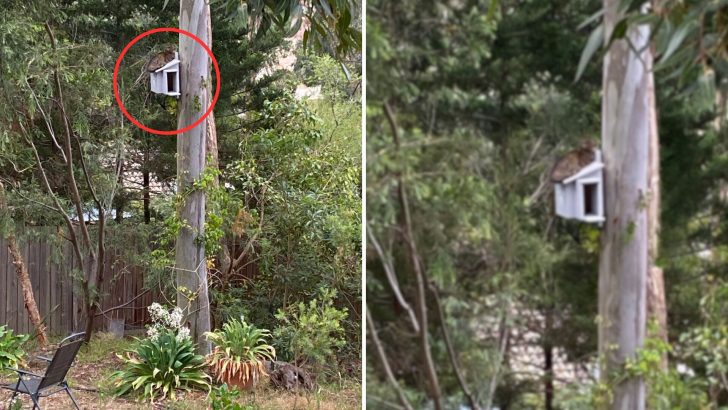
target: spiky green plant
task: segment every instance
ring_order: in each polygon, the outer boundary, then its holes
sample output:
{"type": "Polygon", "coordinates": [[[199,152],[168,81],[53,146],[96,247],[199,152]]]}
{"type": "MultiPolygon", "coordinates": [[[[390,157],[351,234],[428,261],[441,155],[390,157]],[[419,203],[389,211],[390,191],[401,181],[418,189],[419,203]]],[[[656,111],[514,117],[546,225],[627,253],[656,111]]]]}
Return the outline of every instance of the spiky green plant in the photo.
{"type": "Polygon", "coordinates": [[[267,343],[267,339],[271,337],[271,333],[266,329],[260,329],[251,324],[246,323],[241,316],[240,320],[233,319],[224,324],[222,330],[206,333],[206,337],[217,346],[207,359],[219,382],[231,378],[240,378],[244,383],[251,379],[255,383],[259,380],[260,376],[265,374],[264,360],[275,360],[275,349],[267,343]]]}
{"type": "Polygon", "coordinates": [[[158,398],[167,398],[176,399],[175,390],[189,390],[193,388],[210,389],[209,377],[204,371],[204,357],[195,353],[195,345],[189,337],[178,337],[173,331],[165,330],[155,336],[138,341],[138,345],[124,356],[117,355],[124,363],[124,368],[113,373],[111,377],[114,382],[115,394],[119,396],[134,391],[141,391],[144,398],[148,398],[153,401],[158,398]]]}

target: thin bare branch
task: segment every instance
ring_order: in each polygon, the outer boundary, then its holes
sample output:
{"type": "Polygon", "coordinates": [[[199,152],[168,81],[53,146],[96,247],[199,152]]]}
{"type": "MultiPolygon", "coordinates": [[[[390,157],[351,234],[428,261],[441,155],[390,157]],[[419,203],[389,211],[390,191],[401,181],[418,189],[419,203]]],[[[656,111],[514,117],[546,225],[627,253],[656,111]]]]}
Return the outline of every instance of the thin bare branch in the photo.
{"type": "Polygon", "coordinates": [[[419,334],[420,330],[420,327],[413,309],[405,299],[401,291],[395,271],[390,258],[385,254],[379,242],[376,238],[370,225],[369,221],[367,221],[367,227],[366,231],[370,241],[374,247],[384,268],[386,276],[397,301],[402,308],[406,310],[410,318],[410,321],[415,332],[419,334]]]}
{"type": "MultiPolygon", "coordinates": [[[[429,386],[429,395],[433,402],[435,410],[442,410],[441,390],[429,343],[427,305],[425,285],[425,275],[420,262],[420,258],[414,238],[409,202],[406,188],[402,174],[406,172],[406,165],[398,177],[398,193],[401,209],[404,219],[404,239],[407,244],[411,262],[415,275],[417,290],[417,306],[420,325],[419,335],[421,352],[423,356],[425,371],[429,386]]],[[[389,103],[385,101],[384,109],[399,156],[400,152],[401,141],[396,120],[389,103]]]]}
{"type": "MultiPolygon", "coordinates": [[[[84,215],[81,197],[78,188],[73,169],[73,165],[71,139],[72,134],[66,113],[62,90],[58,68],[54,66],[53,74],[57,97],[57,105],[59,109],[65,132],[64,144],[66,160],[66,168],[69,188],[77,213],[80,223],[80,227],[85,246],[87,247],[92,254],[93,258],[95,257],[87,227],[84,222],[84,215]]],[[[46,22],[45,27],[50,39],[51,48],[56,52],[56,41],[49,23],[46,22]]]]}
{"type": "Polygon", "coordinates": [[[28,88],[45,123],[54,146],[58,149],[62,156],[64,163],[68,163],[68,160],[63,149],[58,142],[55,133],[50,117],[43,109],[37,96],[37,95],[26,78],[25,79],[25,83],[28,88]]]}
{"type": "Polygon", "coordinates": [[[25,128],[21,126],[24,133],[23,133],[26,141],[31,147],[35,157],[37,166],[40,172],[44,187],[52,199],[57,210],[62,216],[68,228],[70,241],[74,250],[75,255],[79,261],[83,261],[78,241],[73,224],[69,216],[64,209],[51,187],[41,160],[37,150],[32,140],[32,137],[28,136],[25,128]]]}
{"type": "Polygon", "coordinates": [[[403,391],[395,377],[392,371],[387,357],[382,344],[378,336],[377,330],[370,312],[367,305],[366,309],[367,325],[369,329],[370,340],[374,343],[380,361],[384,369],[388,381],[397,394],[400,404],[407,410],[414,410],[405,396],[403,391]]]}
{"type": "Polygon", "coordinates": [[[444,311],[441,302],[439,294],[439,290],[434,282],[430,282],[429,287],[433,296],[438,314],[441,328],[443,336],[451,363],[461,388],[470,405],[472,410],[482,410],[474,396],[471,392],[463,376],[461,366],[458,359],[447,328],[444,311]]]}
{"type": "Polygon", "coordinates": [[[506,356],[506,350],[508,345],[508,341],[510,333],[509,316],[508,311],[511,307],[507,304],[503,314],[499,328],[499,354],[495,369],[488,385],[488,394],[486,400],[486,405],[483,407],[487,410],[491,410],[493,400],[497,387],[503,360],[506,356]]]}
{"type": "Polygon", "coordinates": [[[95,317],[96,316],[100,316],[105,315],[110,312],[116,310],[121,309],[127,306],[132,303],[139,298],[147,294],[150,290],[151,289],[149,289],[144,290],[144,291],[125,303],[114,307],[109,308],[103,311],[96,313],[95,317]]]}

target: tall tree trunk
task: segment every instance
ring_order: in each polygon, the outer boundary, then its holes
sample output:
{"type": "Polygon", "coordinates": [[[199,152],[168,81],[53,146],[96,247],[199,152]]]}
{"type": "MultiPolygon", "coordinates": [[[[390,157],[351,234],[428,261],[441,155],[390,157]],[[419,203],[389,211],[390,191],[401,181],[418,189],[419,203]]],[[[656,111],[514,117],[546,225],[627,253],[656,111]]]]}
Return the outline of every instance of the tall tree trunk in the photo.
{"type": "MultiPolygon", "coordinates": [[[[42,347],[46,346],[47,342],[47,337],[45,325],[42,321],[34,296],[33,291],[32,284],[15,236],[11,231],[6,236],[8,250],[12,258],[12,264],[14,265],[20,286],[23,294],[24,304],[29,316],[30,320],[36,331],[38,343],[42,347]]],[[[0,213],[7,213],[7,203],[5,197],[4,185],[0,181],[0,213]]]]}
{"type": "MultiPolygon", "coordinates": [[[[633,48],[624,40],[614,41],[604,58],[602,116],[602,143],[605,161],[605,198],[606,220],[602,240],[599,269],[599,350],[603,360],[601,374],[606,382],[615,373],[621,373],[626,360],[635,357],[637,350],[643,346],[646,330],[648,276],[651,270],[651,256],[650,235],[656,224],[650,222],[649,211],[653,205],[653,180],[650,173],[650,149],[657,132],[654,116],[654,86],[650,72],[652,68],[652,57],[649,42],[650,32],[647,26],[630,27],[627,34],[633,48]]],[[[640,410],[645,409],[645,383],[641,377],[629,377],[613,386],[611,409],[640,410]]],[[[604,0],[605,38],[609,39],[617,22],[621,20],[620,0],[604,0]]]]}
{"type": "MultiPolygon", "coordinates": [[[[199,179],[205,168],[207,151],[208,118],[193,129],[178,136],[177,145],[178,192],[183,195],[183,203],[179,212],[183,225],[176,242],[177,303],[186,313],[191,336],[198,345],[198,353],[205,354],[210,353],[210,345],[203,334],[210,330],[210,318],[206,262],[204,240],[205,206],[205,192],[200,189],[193,189],[193,183],[199,179]]],[[[178,128],[186,127],[198,119],[208,107],[210,102],[208,90],[211,86],[210,73],[210,60],[205,50],[192,39],[180,34],[179,41],[181,93],[179,104],[178,128]]],[[[204,0],[180,0],[180,28],[190,32],[210,46],[209,30],[210,14],[209,4],[204,0]]]]}

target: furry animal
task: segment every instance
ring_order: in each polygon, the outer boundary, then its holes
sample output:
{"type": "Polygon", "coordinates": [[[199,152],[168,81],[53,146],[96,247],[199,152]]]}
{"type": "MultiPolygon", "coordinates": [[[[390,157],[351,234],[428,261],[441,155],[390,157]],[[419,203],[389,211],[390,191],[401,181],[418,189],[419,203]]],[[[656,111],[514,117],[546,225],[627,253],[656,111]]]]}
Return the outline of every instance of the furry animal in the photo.
{"type": "Polygon", "coordinates": [[[156,54],[150,58],[148,62],[144,65],[138,78],[134,81],[134,86],[138,86],[148,79],[150,74],[163,66],[174,59],[175,55],[175,47],[169,46],[162,52],[156,54]]]}
{"type": "Polygon", "coordinates": [[[552,182],[560,182],[569,177],[577,173],[583,168],[595,160],[595,156],[594,145],[592,141],[587,141],[579,148],[571,151],[558,160],[552,169],[551,174],[551,178],[552,182]]]}
{"type": "Polygon", "coordinates": [[[153,56],[147,63],[145,67],[147,72],[153,72],[157,70],[174,59],[175,55],[175,51],[174,47],[167,47],[164,51],[153,56]]]}

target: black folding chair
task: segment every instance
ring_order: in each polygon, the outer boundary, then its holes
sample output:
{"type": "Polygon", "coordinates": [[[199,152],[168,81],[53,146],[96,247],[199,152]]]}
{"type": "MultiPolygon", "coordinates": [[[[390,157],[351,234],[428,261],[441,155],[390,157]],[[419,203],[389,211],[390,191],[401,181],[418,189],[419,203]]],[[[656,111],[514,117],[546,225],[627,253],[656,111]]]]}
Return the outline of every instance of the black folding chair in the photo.
{"type": "Polygon", "coordinates": [[[33,409],[40,409],[39,400],[42,397],[46,397],[59,392],[65,391],[71,399],[76,409],[80,409],[65,379],[66,376],[84,340],[84,332],[71,335],[61,341],[52,359],[44,357],[37,357],[49,363],[43,376],[23,370],[12,368],[5,368],[15,371],[19,377],[16,383],[4,385],[0,385],[1,388],[13,391],[13,394],[10,400],[10,405],[18,394],[25,394],[29,395],[34,405],[33,409]]]}

